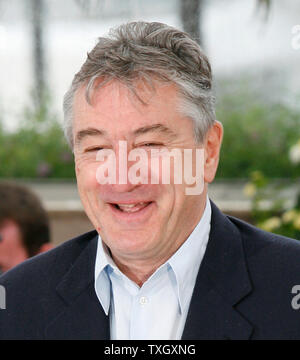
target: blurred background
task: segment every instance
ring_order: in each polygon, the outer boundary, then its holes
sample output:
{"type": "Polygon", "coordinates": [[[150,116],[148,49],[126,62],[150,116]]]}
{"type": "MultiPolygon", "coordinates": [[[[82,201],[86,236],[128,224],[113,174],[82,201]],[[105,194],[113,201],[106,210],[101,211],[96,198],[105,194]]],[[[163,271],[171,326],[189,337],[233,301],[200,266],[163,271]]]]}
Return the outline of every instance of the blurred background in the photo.
{"type": "Polygon", "coordinates": [[[300,239],[300,26],[300,1],[294,0],[154,0],[0,0],[0,179],[24,184],[37,194],[49,215],[52,241],[55,245],[92,228],[84,213],[77,193],[72,155],[64,139],[60,126],[62,122],[62,99],[74,76],[99,37],[123,22],[135,20],[160,21],[187,31],[200,43],[210,60],[213,70],[218,120],[224,124],[225,133],[217,180],[210,187],[210,196],[224,212],[242,218],[264,229],[300,239]]]}

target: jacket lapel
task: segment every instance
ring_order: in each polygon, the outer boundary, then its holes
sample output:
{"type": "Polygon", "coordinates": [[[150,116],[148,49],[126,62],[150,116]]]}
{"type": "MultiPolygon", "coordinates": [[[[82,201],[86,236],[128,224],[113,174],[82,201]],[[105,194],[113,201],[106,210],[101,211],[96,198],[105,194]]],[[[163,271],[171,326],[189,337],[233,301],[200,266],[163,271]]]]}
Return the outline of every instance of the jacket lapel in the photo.
{"type": "Polygon", "coordinates": [[[99,302],[94,289],[94,271],[97,241],[97,236],[95,231],[94,237],[89,240],[89,243],[79,256],[73,265],[57,286],[56,290],[60,296],[64,301],[64,307],[46,328],[46,339],[109,339],[109,319],[104,312],[99,302]]]}
{"type": "Polygon", "coordinates": [[[252,289],[247,270],[240,232],[230,221],[227,217],[220,212],[213,202],[211,202],[212,209],[211,228],[208,244],[197,278],[182,338],[183,340],[208,339],[248,339],[251,335],[253,328],[251,324],[236,310],[236,305],[246,296],[250,293],[252,289]]]}

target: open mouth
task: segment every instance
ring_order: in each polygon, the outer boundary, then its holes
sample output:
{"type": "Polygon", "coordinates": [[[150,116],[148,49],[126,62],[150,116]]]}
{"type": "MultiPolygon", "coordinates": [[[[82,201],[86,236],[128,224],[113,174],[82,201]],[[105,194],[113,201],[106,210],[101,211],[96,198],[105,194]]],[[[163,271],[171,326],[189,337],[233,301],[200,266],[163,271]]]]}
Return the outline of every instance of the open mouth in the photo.
{"type": "Polygon", "coordinates": [[[152,202],[137,202],[139,203],[123,204],[118,204],[111,203],[110,205],[115,209],[116,209],[121,212],[130,214],[131,213],[135,213],[140,211],[144,209],[149,206],[152,202]]]}

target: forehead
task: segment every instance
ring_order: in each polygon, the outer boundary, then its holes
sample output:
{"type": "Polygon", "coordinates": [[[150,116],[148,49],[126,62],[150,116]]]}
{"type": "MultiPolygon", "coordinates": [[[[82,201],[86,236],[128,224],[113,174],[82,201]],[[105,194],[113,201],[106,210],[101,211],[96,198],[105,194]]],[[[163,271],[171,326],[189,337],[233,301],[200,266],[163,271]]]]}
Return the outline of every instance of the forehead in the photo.
{"type": "Polygon", "coordinates": [[[153,82],[153,86],[141,81],[136,83],[133,91],[123,84],[115,80],[99,88],[95,85],[95,90],[91,91],[90,103],[87,102],[86,95],[86,87],[84,86],[77,90],[75,95],[73,111],[74,117],[74,128],[77,129],[88,126],[103,126],[108,130],[116,130],[116,126],[120,129],[131,129],[136,126],[148,125],[152,123],[163,122],[167,125],[175,122],[181,116],[177,110],[178,100],[178,92],[175,84],[157,82],[153,82]]]}

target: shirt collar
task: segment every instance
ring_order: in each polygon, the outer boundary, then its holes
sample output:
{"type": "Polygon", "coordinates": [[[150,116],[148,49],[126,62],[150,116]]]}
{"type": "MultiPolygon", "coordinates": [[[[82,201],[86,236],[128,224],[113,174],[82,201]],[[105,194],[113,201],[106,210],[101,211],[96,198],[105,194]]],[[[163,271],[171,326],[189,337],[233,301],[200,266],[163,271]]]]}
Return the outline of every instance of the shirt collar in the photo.
{"type": "Polygon", "coordinates": [[[174,272],[176,277],[179,302],[181,312],[186,311],[189,305],[199,269],[206,250],[207,244],[209,238],[211,217],[211,207],[209,199],[207,197],[205,209],[200,220],[188,238],[176,252],[168,261],[169,264],[174,272]]]}
{"type": "MultiPolygon", "coordinates": [[[[185,311],[189,305],[189,303],[199,269],[201,263],[205,252],[209,236],[211,216],[211,205],[207,196],[205,209],[200,220],[188,238],[170,259],[166,263],[170,265],[174,273],[176,278],[179,303],[181,312],[185,311]]],[[[110,279],[108,275],[108,270],[113,270],[120,274],[120,272],[110,255],[109,250],[99,235],[98,240],[95,268],[95,291],[106,315],[108,315],[111,295],[111,286],[110,279]]]]}
{"type": "Polygon", "coordinates": [[[95,289],[96,293],[106,315],[108,315],[109,307],[110,306],[111,288],[110,280],[108,275],[107,270],[110,266],[112,269],[116,269],[116,266],[113,261],[109,253],[109,249],[107,247],[103,242],[99,234],[98,239],[97,252],[96,256],[95,271],[95,289]]]}

